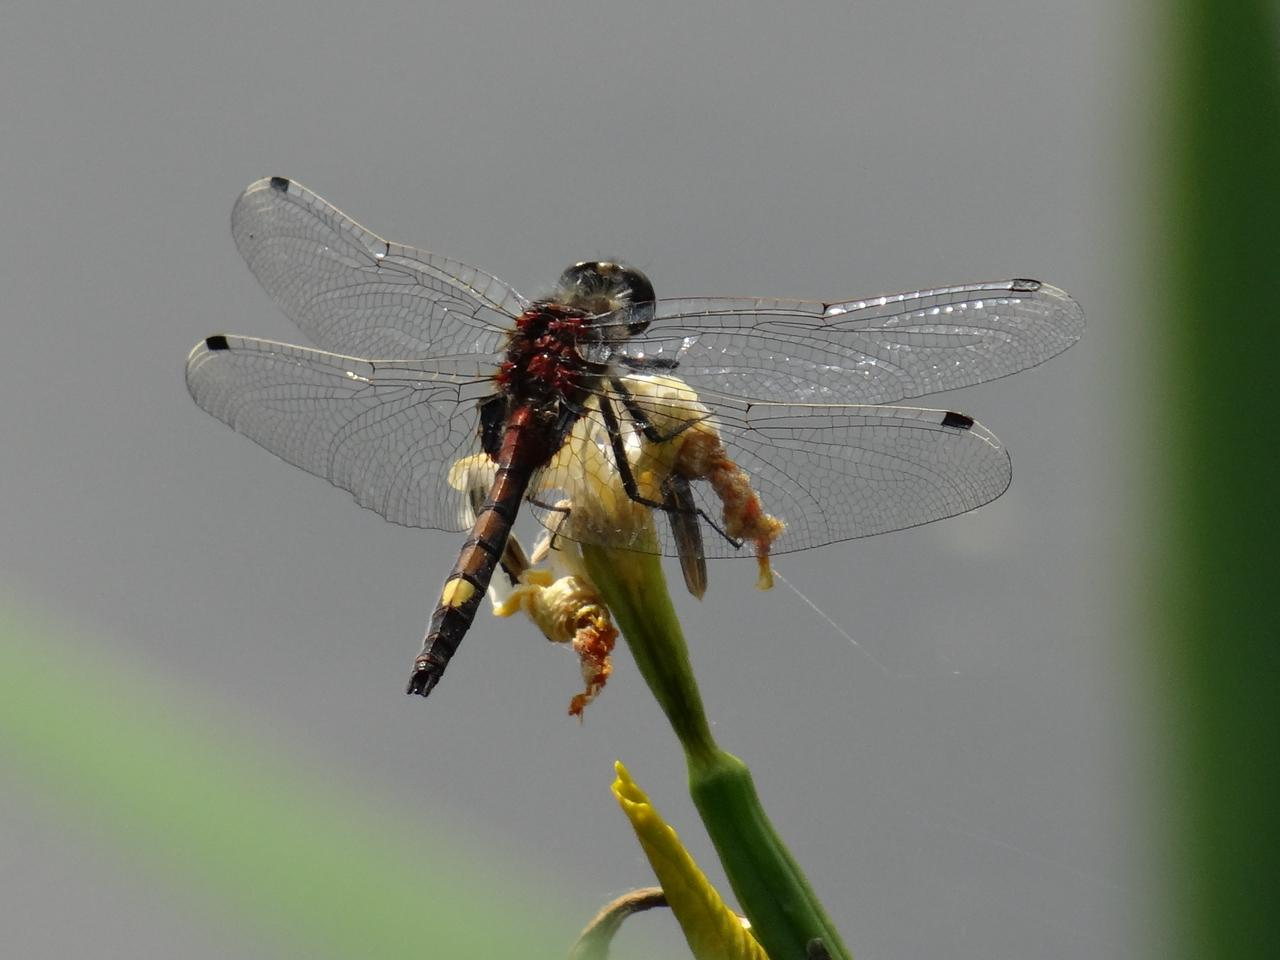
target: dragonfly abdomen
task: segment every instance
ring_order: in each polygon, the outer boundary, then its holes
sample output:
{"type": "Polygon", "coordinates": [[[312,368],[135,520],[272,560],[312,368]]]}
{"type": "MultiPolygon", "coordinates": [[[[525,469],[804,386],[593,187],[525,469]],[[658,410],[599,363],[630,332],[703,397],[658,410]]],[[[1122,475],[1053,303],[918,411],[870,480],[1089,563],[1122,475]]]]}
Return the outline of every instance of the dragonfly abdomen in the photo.
{"type": "Polygon", "coordinates": [[[534,472],[548,461],[558,448],[558,438],[550,437],[537,421],[537,414],[527,406],[519,408],[509,417],[497,458],[498,466],[488,498],[477,510],[473,527],[444,586],[406,692],[426,697],[437,683],[473,621],[506,546],[520,505],[534,472]]]}

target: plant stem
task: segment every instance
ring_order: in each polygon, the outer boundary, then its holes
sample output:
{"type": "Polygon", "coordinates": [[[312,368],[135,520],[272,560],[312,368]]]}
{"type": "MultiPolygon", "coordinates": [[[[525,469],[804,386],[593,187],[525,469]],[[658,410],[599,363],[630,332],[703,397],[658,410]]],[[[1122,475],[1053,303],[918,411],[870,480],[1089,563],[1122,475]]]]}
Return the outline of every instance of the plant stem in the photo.
{"type": "Polygon", "coordinates": [[[685,751],[691,794],[742,909],[751,922],[753,932],[772,960],[806,960],[814,940],[819,940],[833,959],[852,960],[832,923],[765,813],[745,762],[720,749],[712,736],[689,659],[687,646],[656,556],[583,545],[582,552],[589,576],[613,614],[643,675],[685,751]]]}

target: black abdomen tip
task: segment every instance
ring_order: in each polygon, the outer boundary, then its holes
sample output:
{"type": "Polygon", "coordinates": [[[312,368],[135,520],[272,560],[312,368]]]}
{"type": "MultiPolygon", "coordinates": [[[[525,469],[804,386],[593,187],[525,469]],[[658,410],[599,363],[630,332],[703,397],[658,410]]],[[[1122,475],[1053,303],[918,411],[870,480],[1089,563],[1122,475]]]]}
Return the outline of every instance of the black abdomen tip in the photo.
{"type": "Polygon", "coordinates": [[[206,338],[205,345],[208,350],[213,351],[220,351],[229,349],[229,345],[225,335],[216,335],[206,338]]]}
{"type": "Polygon", "coordinates": [[[443,672],[444,665],[433,660],[427,655],[421,655],[416,659],[413,672],[406,688],[406,694],[427,697],[439,681],[443,672]]]}
{"type": "Polygon", "coordinates": [[[1011,280],[1010,287],[1011,291],[1018,292],[1036,292],[1041,288],[1042,284],[1039,280],[1020,278],[1011,280]]]}
{"type": "Polygon", "coordinates": [[[282,192],[287,192],[291,181],[287,178],[274,176],[270,178],[270,185],[272,189],[282,192]]]}
{"type": "Polygon", "coordinates": [[[970,429],[973,425],[975,421],[970,417],[964,414],[951,411],[945,413],[941,423],[943,426],[966,430],[970,429]]]}

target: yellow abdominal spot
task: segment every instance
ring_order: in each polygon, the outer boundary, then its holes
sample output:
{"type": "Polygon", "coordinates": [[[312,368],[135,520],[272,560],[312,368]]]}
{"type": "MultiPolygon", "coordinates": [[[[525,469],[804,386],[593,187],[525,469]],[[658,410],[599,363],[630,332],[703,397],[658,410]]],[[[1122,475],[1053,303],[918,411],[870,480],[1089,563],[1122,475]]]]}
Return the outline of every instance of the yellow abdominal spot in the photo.
{"type": "Polygon", "coordinates": [[[476,589],[472,583],[464,578],[459,577],[447,581],[442,591],[441,600],[441,605],[456,609],[464,605],[475,595],[476,589]]]}

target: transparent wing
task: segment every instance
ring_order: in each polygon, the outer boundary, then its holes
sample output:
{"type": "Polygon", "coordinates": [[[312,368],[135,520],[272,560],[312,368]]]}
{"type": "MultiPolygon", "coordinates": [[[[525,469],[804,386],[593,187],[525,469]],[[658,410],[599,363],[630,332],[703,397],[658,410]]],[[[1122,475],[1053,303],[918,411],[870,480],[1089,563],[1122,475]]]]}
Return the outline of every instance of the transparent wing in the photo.
{"type": "Polygon", "coordinates": [[[373,362],[275,342],[234,336],[216,336],[199,343],[188,356],[186,378],[190,393],[200,407],[282,459],[351,492],[358,503],[399,524],[457,531],[470,526],[471,510],[462,492],[448,483],[453,462],[479,451],[475,401],[492,390],[492,383],[461,363],[438,360],[373,362]]]}
{"type": "Polygon", "coordinates": [[[890,403],[1000,378],[1041,363],[1072,345],[1083,334],[1084,318],[1080,306],[1062,290],[1032,279],[962,285],[837,303],[786,300],[703,298],[658,301],[655,319],[644,335],[605,345],[605,356],[632,365],[656,362],[684,380],[708,403],[724,397],[776,402],[863,404],[890,403]]]}
{"type": "Polygon", "coordinates": [[[503,342],[502,334],[529,301],[493,276],[451,259],[381,239],[302,185],[275,176],[250,185],[238,199],[232,211],[232,232],[237,248],[268,294],[314,343],[327,351],[373,358],[438,357],[494,353],[503,342]]]}
{"type": "MultiPolygon", "coordinates": [[[[943,410],[858,405],[740,404],[718,408],[709,422],[717,428],[729,457],[745,470],[765,512],[784,520],[787,528],[773,544],[772,553],[783,553],[920,525],[972,510],[1000,496],[1012,480],[1008,454],[989,430],[965,415],[943,410]]],[[[567,474],[617,470],[598,409],[588,415],[600,457],[592,467],[582,459],[567,474]]],[[[638,548],[630,528],[586,530],[567,525],[560,530],[568,536],[622,548],[638,548]]],[[[706,556],[752,556],[751,544],[738,548],[714,529],[703,527],[706,556]]],[[[698,508],[719,524],[724,510],[706,481],[696,481],[691,485],[698,508]]],[[[678,533],[658,510],[660,552],[679,557],[678,533]]],[[[637,436],[642,427],[623,409],[619,418],[623,436],[637,436]]],[[[665,414],[649,401],[639,403],[648,420],[661,422],[665,414]]],[[[534,500],[535,511],[547,526],[554,528],[559,519],[534,500]]],[[[573,489],[600,489],[601,483],[561,484],[571,499],[573,489]]]]}
{"type": "MultiPolygon", "coordinates": [[[[916,526],[969,511],[1000,497],[1012,481],[1009,456],[992,432],[970,418],[947,411],[896,407],[805,408],[797,405],[756,406],[739,419],[721,415],[720,430],[731,457],[747,471],[765,509],[788,524],[773,552],[781,553],[916,526]]],[[[702,508],[714,517],[717,506],[702,483],[695,485],[702,508]]],[[[730,555],[732,547],[716,534],[710,555],[730,555]]]]}

